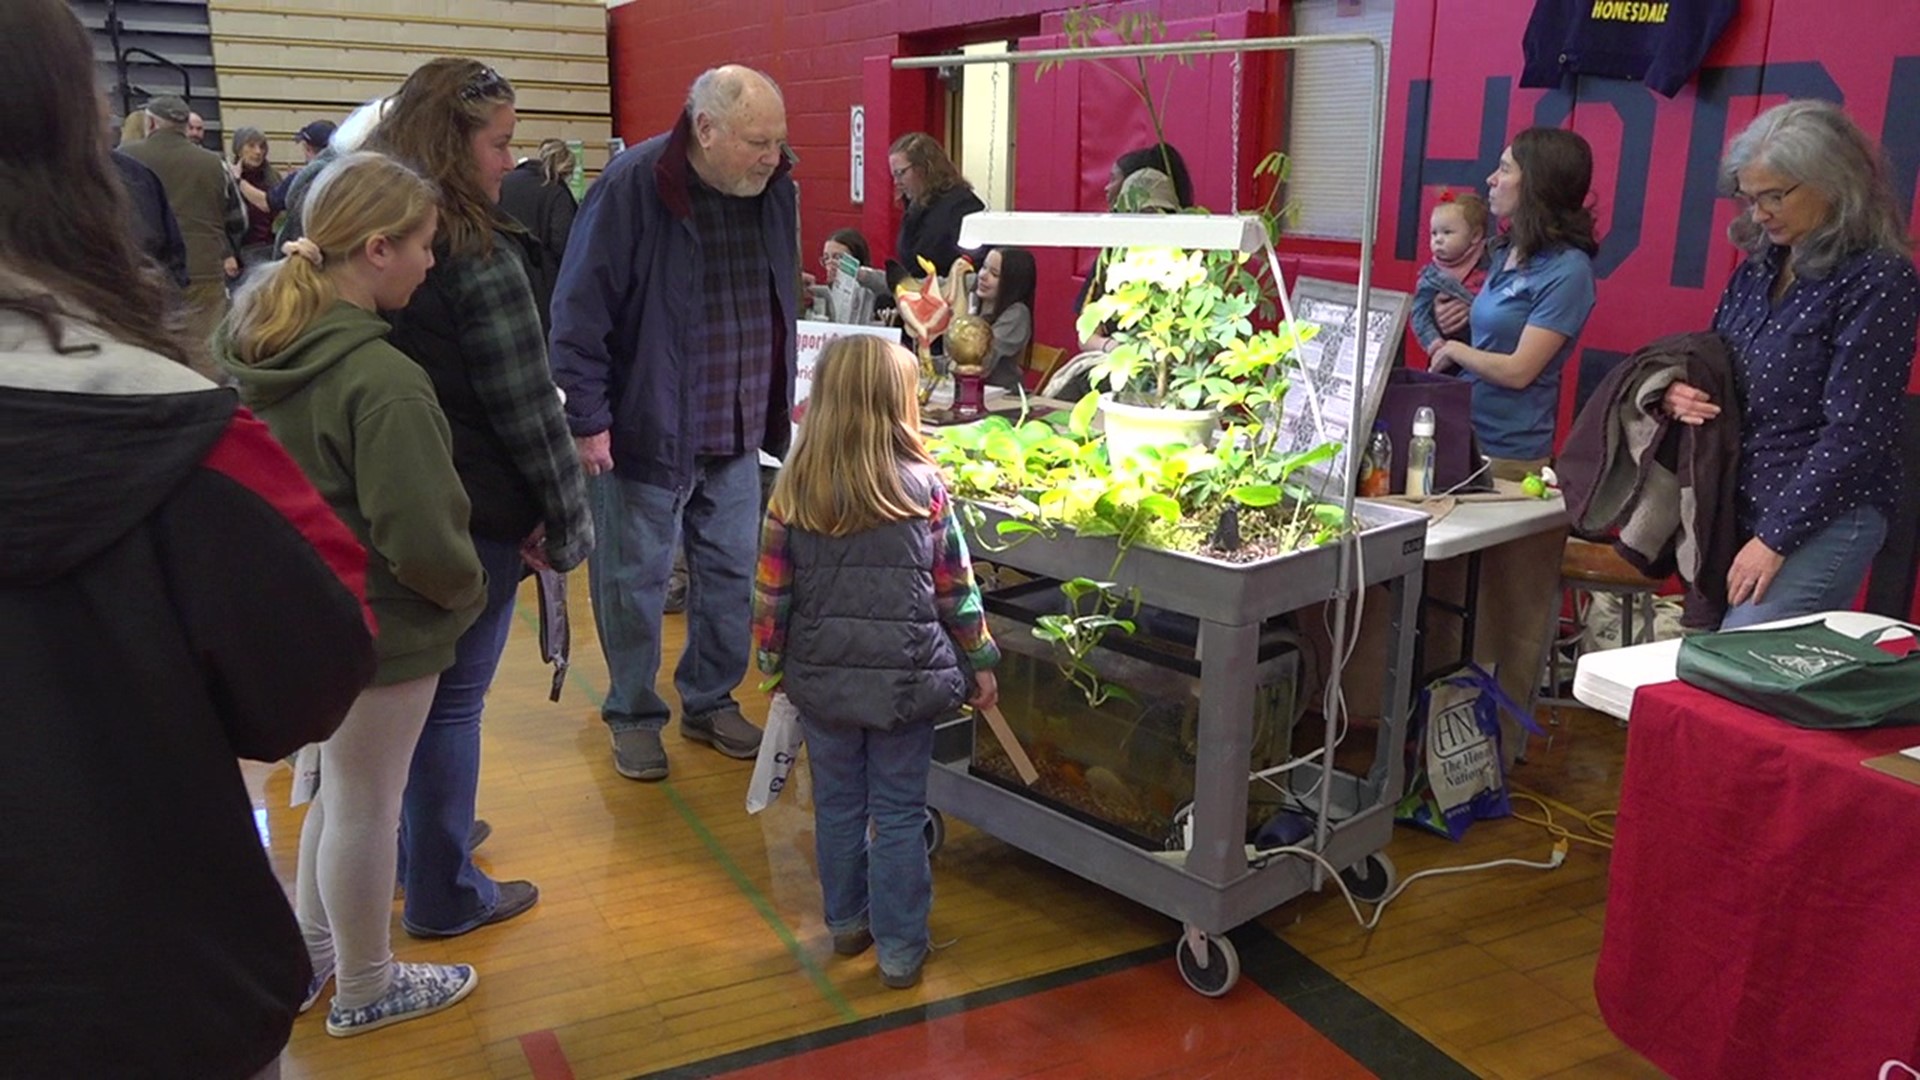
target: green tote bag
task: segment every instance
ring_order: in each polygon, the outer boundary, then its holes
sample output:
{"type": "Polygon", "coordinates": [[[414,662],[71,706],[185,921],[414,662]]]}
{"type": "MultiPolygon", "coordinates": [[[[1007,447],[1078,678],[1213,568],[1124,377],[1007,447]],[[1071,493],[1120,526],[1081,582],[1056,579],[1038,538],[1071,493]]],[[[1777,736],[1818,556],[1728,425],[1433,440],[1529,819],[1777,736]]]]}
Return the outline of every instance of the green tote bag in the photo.
{"type": "MultiPolygon", "coordinates": [[[[1844,635],[1818,620],[1788,627],[1708,633],[1682,639],[1676,672],[1681,680],[1801,727],[1813,729],[1850,729],[1920,722],[1920,647],[1901,658],[1873,644],[1890,627],[1872,631],[1860,638],[1844,635]]],[[[1919,633],[1913,626],[1894,624],[1919,633]]]]}

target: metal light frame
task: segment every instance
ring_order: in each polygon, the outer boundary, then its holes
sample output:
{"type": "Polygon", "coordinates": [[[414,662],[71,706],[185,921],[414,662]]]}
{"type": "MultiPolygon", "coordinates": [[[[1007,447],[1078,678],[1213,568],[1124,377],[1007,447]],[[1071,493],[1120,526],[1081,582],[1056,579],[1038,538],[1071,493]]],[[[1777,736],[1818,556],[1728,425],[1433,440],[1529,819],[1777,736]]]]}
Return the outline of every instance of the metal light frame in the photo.
{"type": "MultiPolygon", "coordinates": [[[[1365,48],[1369,54],[1373,87],[1369,102],[1365,184],[1355,316],[1359,332],[1344,485],[1342,503],[1345,520],[1355,523],[1354,508],[1361,457],[1351,443],[1362,431],[1369,373],[1365,331],[1371,308],[1372,260],[1377,239],[1387,83],[1385,46],[1367,34],[1274,37],[1052,49],[984,55],[950,55],[894,58],[893,69],[919,69],[992,63],[1011,65],[1145,57],[1153,59],[1267,52],[1293,52],[1323,48],[1365,48]]],[[[971,214],[963,222],[962,238],[989,243],[992,236],[1017,237],[1036,246],[1114,247],[1144,242],[1134,238],[1140,225],[1117,225],[1112,214],[1000,214],[971,214]],[[1043,223],[1061,230],[1052,240],[1040,239],[1043,223]]],[[[1342,601],[1363,587],[1358,580],[1359,537],[1355,528],[1341,545],[1332,630],[1336,665],[1329,678],[1336,686],[1341,674],[1340,651],[1347,639],[1348,605],[1342,601]]],[[[1328,840],[1333,745],[1339,720],[1336,710],[1326,710],[1326,755],[1320,787],[1321,811],[1316,828],[1316,846],[1324,850],[1328,840]]],[[[1193,229],[1202,216],[1164,215],[1148,227],[1182,231],[1186,239],[1161,241],[1168,247],[1194,247],[1210,238],[1193,229]]],[[[1270,237],[1262,226],[1258,235],[1273,271],[1285,318],[1292,324],[1291,306],[1270,237]]],[[[1215,249],[1246,250],[1247,236],[1237,239],[1211,237],[1215,249]]],[[[1313,871],[1315,889],[1320,885],[1325,871],[1316,864],[1313,871]]]]}

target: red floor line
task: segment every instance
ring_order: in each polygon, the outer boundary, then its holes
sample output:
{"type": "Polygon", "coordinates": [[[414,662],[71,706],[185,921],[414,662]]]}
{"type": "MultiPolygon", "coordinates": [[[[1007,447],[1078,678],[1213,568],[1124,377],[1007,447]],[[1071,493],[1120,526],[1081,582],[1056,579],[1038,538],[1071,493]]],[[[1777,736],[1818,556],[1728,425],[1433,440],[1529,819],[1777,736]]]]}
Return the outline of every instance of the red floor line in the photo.
{"type": "Polygon", "coordinates": [[[524,1055],[531,1069],[534,1080],[574,1080],[575,1075],[556,1035],[550,1029],[524,1034],[518,1038],[524,1055]]]}

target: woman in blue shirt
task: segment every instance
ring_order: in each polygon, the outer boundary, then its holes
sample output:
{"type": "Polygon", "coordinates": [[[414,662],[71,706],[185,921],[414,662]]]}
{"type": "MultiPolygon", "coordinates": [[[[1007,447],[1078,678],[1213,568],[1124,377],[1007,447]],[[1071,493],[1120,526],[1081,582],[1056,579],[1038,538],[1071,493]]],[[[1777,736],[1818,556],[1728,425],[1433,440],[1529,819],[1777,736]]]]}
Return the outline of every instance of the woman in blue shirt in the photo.
{"type": "Polygon", "coordinates": [[[1536,127],[1520,132],[1502,154],[1496,171],[1488,177],[1490,210],[1503,226],[1492,247],[1492,269],[1470,311],[1471,344],[1447,342],[1433,352],[1430,367],[1437,372],[1458,367],[1473,387],[1472,411],[1476,437],[1497,478],[1519,479],[1543,466],[1553,452],[1561,373],[1594,304],[1595,290],[1591,259],[1597,248],[1594,217],[1586,206],[1592,174],[1592,150],[1582,136],[1562,129],[1536,127]]]}
{"type": "MultiPolygon", "coordinates": [[[[1732,142],[1722,166],[1722,186],[1742,207],[1728,234],[1749,256],[1734,273],[1715,312],[1714,327],[1730,346],[1744,427],[1736,504],[1743,543],[1728,573],[1729,608],[1723,629],[1849,607],[1885,537],[1900,491],[1900,410],[1914,355],[1920,291],[1902,208],[1894,196],[1881,150],[1836,106],[1822,101],[1792,101],[1764,112],[1732,142]]],[[[1700,389],[1676,382],[1664,399],[1670,415],[1689,424],[1707,423],[1721,411],[1700,389]]]]}

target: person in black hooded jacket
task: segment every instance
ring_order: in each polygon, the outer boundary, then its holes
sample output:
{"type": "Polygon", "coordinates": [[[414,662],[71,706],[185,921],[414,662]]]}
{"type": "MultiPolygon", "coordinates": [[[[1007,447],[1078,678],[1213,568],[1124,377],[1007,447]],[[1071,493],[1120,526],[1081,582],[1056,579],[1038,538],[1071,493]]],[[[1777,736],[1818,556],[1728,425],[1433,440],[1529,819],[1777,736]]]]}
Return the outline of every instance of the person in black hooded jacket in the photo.
{"type": "Polygon", "coordinates": [[[0,974],[0,1072],[15,1080],[104,1076],[244,1080],[274,1068],[311,975],[303,943],[260,840],[237,756],[270,762],[331,734],[374,669],[372,622],[363,601],[365,553],[261,424],[237,407],[235,396],[187,368],[188,345],[166,327],[166,292],[124,228],[126,206],[93,101],[70,90],[94,77],[88,34],[61,0],[13,0],[0,6],[0,91],[14,107],[0,112],[0,169],[31,213],[0,218],[0,596],[0,618],[16,630],[0,646],[0,681],[9,696],[0,729],[0,974]]]}
{"type": "Polygon", "coordinates": [[[568,182],[578,164],[565,141],[550,138],[542,141],[538,156],[521,162],[501,179],[500,209],[529,232],[531,255],[528,271],[544,333],[551,333],[550,309],[553,292],[578,206],[568,182]]]}

